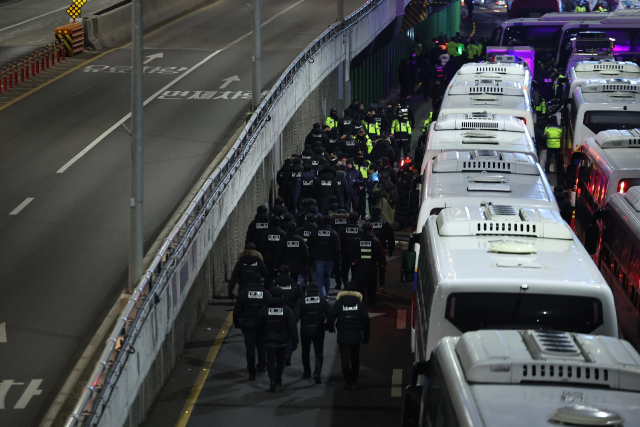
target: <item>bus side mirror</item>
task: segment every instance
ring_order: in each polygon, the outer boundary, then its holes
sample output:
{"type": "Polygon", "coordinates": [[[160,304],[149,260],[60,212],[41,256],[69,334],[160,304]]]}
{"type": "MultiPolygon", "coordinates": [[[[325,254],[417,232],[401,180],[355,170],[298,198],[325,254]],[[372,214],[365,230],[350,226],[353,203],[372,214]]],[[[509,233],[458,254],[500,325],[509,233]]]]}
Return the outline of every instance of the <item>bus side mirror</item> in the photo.
{"type": "Polygon", "coordinates": [[[594,223],[587,226],[585,240],[585,245],[584,243],[585,248],[590,255],[594,255],[597,249],[599,238],[599,228],[597,224],[594,223]]]}
{"type": "Polygon", "coordinates": [[[408,250],[403,252],[402,258],[401,275],[401,282],[406,283],[413,282],[414,276],[416,256],[416,252],[412,250],[408,250]]]}
{"type": "Polygon", "coordinates": [[[428,369],[428,362],[418,362],[413,365],[411,384],[406,387],[404,396],[402,414],[402,427],[416,427],[420,426],[420,421],[421,405],[422,405],[424,385],[417,385],[419,375],[425,375],[425,382],[428,369]]]}

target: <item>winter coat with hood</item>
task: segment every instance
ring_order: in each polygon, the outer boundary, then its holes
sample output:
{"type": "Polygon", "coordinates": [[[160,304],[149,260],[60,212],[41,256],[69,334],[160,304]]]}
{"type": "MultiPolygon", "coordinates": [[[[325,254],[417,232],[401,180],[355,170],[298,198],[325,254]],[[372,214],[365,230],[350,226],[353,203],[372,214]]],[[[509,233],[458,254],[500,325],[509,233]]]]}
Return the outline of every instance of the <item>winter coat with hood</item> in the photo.
{"type": "Polygon", "coordinates": [[[362,233],[361,236],[354,240],[349,250],[350,259],[355,262],[354,281],[359,281],[371,279],[374,280],[378,271],[378,267],[383,268],[386,266],[386,259],[379,240],[374,235],[362,233]]]}
{"type": "Polygon", "coordinates": [[[295,316],[292,310],[285,304],[285,300],[281,297],[272,297],[267,300],[267,304],[262,308],[258,314],[256,325],[256,329],[264,338],[265,345],[269,347],[285,347],[291,339],[297,345],[299,341],[295,316]]]}
{"type": "Polygon", "coordinates": [[[330,331],[333,331],[334,325],[338,332],[337,337],[337,344],[357,345],[363,342],[368,343],[370,334],[370,324],[368,312],[362,300],[362,293],[353,291],[342,291],[336,296],[336,301],[331,308],[328,321],[330,331]]]}
{"type": "Polygon", "coordinates": [[[237,261],[233,271],[228,285],[229,293],[232,293],[237,282],[239,285],[239,291],[244,290],[248,285],[250,281],[249,278],[252,273],[258,273],[264,278],[266,278],[268,273],[261,254],[255,250],[245,250],[238,255],[238,261],[237,261]]]}
{"type": "Polygon", "coordinates": [[[307,245],[309,249],[310,258],[313,262],[317,260],[324,261],[334,261],[334,266],[338,265],[341,258],[341,251],[339,238],[337,233],[329,226],[321,225],[320,227],[312,232],[307,240],[307,245]]]}
{"type": "Polygon", "coordinates": [[[240,322],[242,333],[256,331],[256,326],[258,314],[267,301],[270,297],[270,293],[263,287],[261,283],[251,282],[246,289],[239,293],[237,301],[233,311],[233,320],[236,325],[240,322]]]}
{"type": "Polygon", "coordinates": [[[347,169],[345,176],[349,190],[349,194],[359,194],[359,184],[363,179],[361,172],[355,167],[350,168],[352,169],[347,169]]]}
{"type": "Polygon", "coordinates": [[[318,127],[314,127],[307,135],[304,143],[305,145],[310,144],[308,145],[314,146],[316,142],[320,142],[325,148],[329,142],[329,138],[327,134],[323,132],[321,126],[318,127]]]}
{"type": "MultiPolygon", "coordinates": [[[[296,218],[296,223],[300,227],[301,227],[305,220],[307,215],[312,214],[317,216],[317,220],[318,222],[322,215],[320,215],[319,210],[317,205],[307,205],[300,211],[296,218]]],[[[304,200],[301,197],[300,201],[304,200]]]]}
{"type": "Polygon", "coordinates": [[[286,233],[279,227],[271,227],[262,235],[259,248],[260,252],[265,260],[265,264],[267,268],[271,269],[275,268],[273,264],[274,259],[277,246],[286,233]]]}
{"type": "Polygon", "coordinates": [[[300,335],[309,337],[314,336],[319,333],[324,333],[325,325],[326,321],[329,317],[330,307],[329,303],[325,299],[320,297],[317,289],[313,290],[307,290],[306,295],[298,301],[294,312],[296,320],[300,322],[300,335]]]}
{"type": "Polygon", "coordinates": [[[334,231],[339,234],[341,229],[343,229],[347,225],[349,217],[349,213],[343,209],[338,209],[338,210],[330,214],[331,219],[332,217],[332,222],[331,226],[334,231]]]}
{"type": "Polygon", "coordinates": [[[256,214],[256,215],[250,224],[248,228],[246,237],[245,242],[251,242],[255,244],[257,249],[259,246],[261,237],[264,232],[268,228],[269,218],[269,214],[267,213],[256,214]]]}
{"type": "Polygon", "coordinates": [[[325,168],[320,171],[316,185],[316,192],[318,204],[318,208],[320,212],[326,212],[329,201],[329,197],[333,195],[338,198],[338,203],[341,207],[343,203],[342,195],[343,191],[340,184],[336,178],[336,172],[328,168],[325,168]]]}
{"type": "Polygon", "coordinates": [[[341,170],[337,170],[336,173],[336,180],[339,182],[341,191],[341,197],[342,201],[346,201],[350,193],[349,191],[349,187],[348,182],[346,178],[346,171],[341,170]]]}
{"type": "Polygon", "coordinates": [[[297,279],[297,274],[304,273],[309,259],[307,246],[304,238],[298,235],[294,232],[287,231],[285,236],[281,238],[279,243],[276,248],[274,263],[274,268],[277,268],[281,265],[287,265],[291,270],[293,277],[297,279]]]}
{"type": "Polygon", "coordinates": [[[373,228],[373,232],[380,242],[384,251],[385,250],[391,252],[395,251],[395,236],[391,225],[382,215],[382,211],[380,207],[375,207],[371,209],[371,215],[370,222],[373,228]]]}
{"type": "Polygon", "coordinates": [[[390,159],[395,158],[395,152],[388,141],[385,139],[378,139],[371,153],[370,152],[369,160],[374,164],[378,162],[381,158],[385,157],[390,159]]]}
{"type": "Polygon", "coordinates": [[[414,187],[414,182],[415,174],[410,170],[400,177],[397,189],[398,195],[398,202],[395,210],[396,216],[396,220],[405,224],[410,224],[412,221],[410,210],[410,194],[414,187]]]}
{"type": "Polygon", "coordinates": [[[290,222],[295,222],[295,218],[288,210],[286,206],[282,205],[273,205],[270,211],[270,214],[275,216],[278,218],[280,227],[283,228],[290,222]]]}
{"type": "Polygon", "coordinates": [[[313,223],[310,222],[305,220],[300,227],[296,230],[296,234],[302,237],[306,244],[308,238],[313,230],[317,229],[318,226],[315,222],[313,223]]]}
{"type": "Polygon", "coordinates": [[[274,285],[280,288],[283,292],[283,297],[286,306],[290,308],[292,311],[295,310],[298,301],[302,296],[302,292],[296,280],[288,274],[284,275],[281,274],[276,277],[274,281],[274,285]]]}
{"type": "Polygon", "coordinates": [[[306,171],[302,172],[300,180],[300,189],[294,197],[297,206],[302,200],[309,198],[316,198],[315,189],[315,181],[318,179],[313,171],[306,171]]]}

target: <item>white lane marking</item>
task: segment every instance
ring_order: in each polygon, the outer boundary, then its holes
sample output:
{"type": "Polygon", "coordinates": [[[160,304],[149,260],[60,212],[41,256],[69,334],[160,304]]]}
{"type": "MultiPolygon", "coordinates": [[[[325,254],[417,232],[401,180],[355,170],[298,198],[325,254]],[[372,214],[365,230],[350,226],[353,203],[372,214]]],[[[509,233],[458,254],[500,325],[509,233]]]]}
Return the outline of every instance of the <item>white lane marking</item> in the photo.
{"type": "Polygon", "coordinates": [[[16,215],[22,210],[31,202],[35,199],[31,197],[32,198],[27,198],[12,211],[8,214],[11,215],[16,215]]]}
{"type": "Polygon", "coordinates": [[[13,408],[14,409],[25,409],[32,397],[35,396],[41,395],[43,390],[40,390],[39,387],[43,380],[41,379],[32,379],[29,384],[25,390],[22,395],[13,408]]]}
{"type": "Polygon", "coordinates": [[[402,369],[394,369],[392,374],[392,378],[391,383],[392,384],[391,391],[391,397],[402,397],[402,369]]]}
{"type": "Polygon", "coordinates": [[[397,329],[406,329],[407,310],[398,310],[397,315],[397,329]]]}
{"type": "Polygon", "coordinates": [[[4,381],[0,381],[0,410],[6,409],[5,408],[5,399],[10,388],[15,385],[17,386],[20,385],[24,385],[24,383],[20,382],[16,382],[13,380],[2,380],[4,381]]]}
{"type": "MultiPolygon", "coordinates": [[[[252,31],[251,31],[213,53],[178,77],[147,99],[143,104],[145,106],[183,78],[221,52],[233,46],[252,34],[252,31]]],[[[111,133],[131,117],[131,113],[129,113],[117,122],[92,142],[63,166],[55,173],[63,173],[71,166],[111,133]]],[[[299,1],[275,15],[260,26],[263,27],[278,17],[306,0],[299,0],[299,1]]]]}
{"type": "Polygon", "coordinates": [[[163,58],[163,53],[161,52],[159,53],[147,56],[146,58],[148,58],[147,60],[143,62],[143,65],[145,65],[149,63],[155,59],[163,58]]]}
{"type": "Polygon", "coordinates": [[[387,313],[375,313],[369,312],[369,317],[371,318],[379,316],[382,316],[386,314],[387,313]]]}
{"type": "Polygon", "coordinates": [[[6,343],[7,341],[6,326],[6,322],[4,322],[0,324],[0,343],[6,343]]]}
{"type": "Polygon", "coordinates": [[[223,89],[225,88],[231,83],[235,81],[240,81],[240,78],[236,75],[221,80],[225,82],[225,83],[222,84],[219,89],[223,89]]]}
{"type": "Polygon", "coordinates": [[[13,25],[0,29],[0,31],[2,31],[16,27],[21,26],[21,25],[32,21],[51,14],[64,10],[68,8],[68,6],[66,6],[61,8],[29,19],[13,25]]]}

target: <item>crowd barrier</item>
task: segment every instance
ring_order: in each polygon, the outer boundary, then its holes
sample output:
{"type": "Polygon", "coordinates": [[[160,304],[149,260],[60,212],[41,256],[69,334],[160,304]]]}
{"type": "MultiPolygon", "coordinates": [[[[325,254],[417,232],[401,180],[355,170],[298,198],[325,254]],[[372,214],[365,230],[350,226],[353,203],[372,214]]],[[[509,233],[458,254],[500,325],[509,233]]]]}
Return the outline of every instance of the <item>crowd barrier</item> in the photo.
{"type": "Polygon", "coordinates": [[[35,50],[27,55],[3,65],[0,72],[0,94],[5,91],[33,77],[43,71],[63,61],[66,59],[65,50],[61,43],[55,42],[35,50]]]}
{"type": "MultiPolygon", "coordinates": [[[[189,291],[192,284],[220,231],[253,177],[294,113],[314,88],[346,58],[351,59],[374,40],[381,30],[396,18],[396,0],[370,0],[344,21],[333,25],[306,48],[286,70],[266,96],[224,158],[198,191],[152,259],[121,314],[91,375],[90,379],[65,426],[70,427],[84,426],[119,427],[124,424],[130,407],[189,291]]],[[[406,4],[409,0],[397,0],[406,4]]]]}

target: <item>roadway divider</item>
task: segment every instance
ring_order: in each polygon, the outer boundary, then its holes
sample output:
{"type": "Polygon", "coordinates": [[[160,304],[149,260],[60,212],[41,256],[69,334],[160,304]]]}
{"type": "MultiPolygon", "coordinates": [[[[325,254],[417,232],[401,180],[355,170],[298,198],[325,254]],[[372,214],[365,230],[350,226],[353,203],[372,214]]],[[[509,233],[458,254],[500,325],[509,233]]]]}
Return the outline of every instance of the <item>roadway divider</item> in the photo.
{"type": "MultiPolygon", "coordinates": [[[[82,21],[85,29],[86,39],[95,49],[102,49],[116,46],[130,40],[132,32],[131,21],[131,0],[126,0],[107,8],[90,14],[83,17],[82,21]]],[[[180,14],[195,8],[209,0],[143,0],[143,26],[145,30],[168,20],[180,14]]]]}
{"type": "MultiPolygon", "coordinates": [[[[201,184],[160,245],[118,319],[114,328],[83,392],[65,426],[120,427],[127,423],[136,426],[140,421],[140,414],[144,414],[160,389],[170,370],[163,365],[162,379],[153,378],[146,381],[159,353],[175,331],[172,326],[183,308],[191,308],[185,302],[203,265],[210,255],[216,255],[226,243],[220,242],[212,249],[218,238],[226,238],[225,223],[234,221],[233,214],[245,192],[253,188],[252,183],[260,169],[264,175],[266,158],[271,158],[275,144],[282,139],[283,130],[306,99],[340,64],[351,59],[372,42],[379,33],[396,18],[396,1],[406,4],[409,0],[371,0],[343,21],[333,25],[306,48],[286,70],[268,93],[237,138],[201,184]],[[144,388],[147,383],[153,383],[149,390],[144,388]]],[[[167,363],[171,368],[175,361],[175,356],[167,363]]],[[[232,259],[236,253],[223,255],[232,259]]],[[[234,240],[241,233],[235,231],[234,240]]]]}
{"type": "Polygon", "coordinates": [[[43,71],[65,60],[66,56],[64,47],[57,41],[33,51],[27,55],[3,65],[0,68],[0,94],[5,91],[33,77],[43,71]]]}

